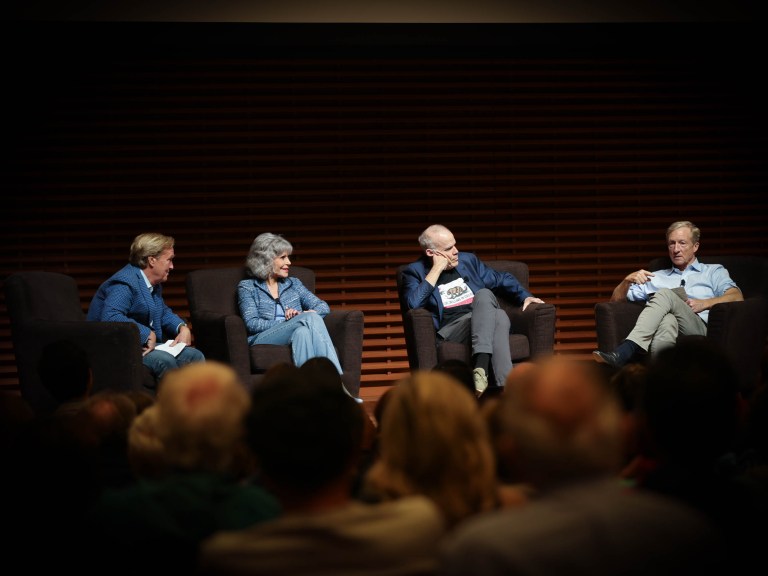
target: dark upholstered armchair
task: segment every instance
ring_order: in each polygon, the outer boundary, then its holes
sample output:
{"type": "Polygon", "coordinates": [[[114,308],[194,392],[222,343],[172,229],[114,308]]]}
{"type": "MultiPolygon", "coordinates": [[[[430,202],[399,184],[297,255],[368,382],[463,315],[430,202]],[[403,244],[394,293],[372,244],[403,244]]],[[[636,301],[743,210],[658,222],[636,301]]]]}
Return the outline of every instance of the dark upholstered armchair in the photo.
{"type": "MultiPolygon", "coordinates": [[[[402,272],[408,265],[402,265],[398,268],[396,280],[409,363],[411,370],[422,369],[429,370],[439,363],[449,359],[459,359],[471,364],[471,346],[453,342],[438,343],[431,313],[423,308],[408,310],[403,293],[403,283],[402,272]]],[[[512,332],[509,338],[512,360],[516,363],[553,353],[555,332],[556,310],[553,304],[530,304],[525,312],[518,306],[505,298],[502,294],[497,294],[500,305],[510,317],[512,332]]],[[[485,261],[490,268],[512,273],[527,290],[529,286],[529,270],[527,264],[517,261],[505,260],[485,261]]]]}
{"type": "MultiPolygon", "coordinates": [[[[261,344],[248,346],[245,324],[239,313],[237,302],[237,284],[248,277],[244,267],[227,268],[197,270],[188,274],[186,283],[195,343],[208,359],[215,359],[230,364],[248,386],[254,385],[268,368],[275,364],[284,362],[293,363],[290,346],[261,344]]],[[[364,316],[361,310],[333,310],[324,319],[344,372],[343,381],[348,391],[355,396],[359,395],[362,358],[364,316]]],[[[311,269],[293,265],[290,269],[290,275],[299,278],[310,291],[315,292],[315,274],[311,269]]]]}
{"type": "Polygon", "coordinates": [[[81,303],[76,281],[68,275],[42,271],[26,271],[12,274],[4,282],[5,299],[10,319],[13,345],[22,396],[36,412],[47,412],[56,407],[55,400],[43,385],[38,374],[38,366],[43,348],[49,343],[59,340],[69,340],[81,346],[87,353],[93,376],[93,391],[105,389],[151,391],[155,384],[152,374],[143,366],[138,328],[132,323],[87,321],[81,303]]]}
{"type": "MultiPolygon", "coordinates": [[[[726,256],[699,256],[700,262],[722,264],[728,271],[743,293],[745,301],[717,304],[710,310],[707,336],[722,345],[734,364],[739,376],[739,389],[745,397],[749,397],[759,382],[761,359],[766,346],[766,331],[768,292],[768,259],[759,257],[730,255],[726,256]]],[[[595,314],[598,350],[612,351],[623,341],[635,325],[645,303],[623,302],[601,302],[595,305],[595,314]]],[[[669,258],[657,258],[649,263],[647,270],[657,270],[672,267],[669,258]]]]}

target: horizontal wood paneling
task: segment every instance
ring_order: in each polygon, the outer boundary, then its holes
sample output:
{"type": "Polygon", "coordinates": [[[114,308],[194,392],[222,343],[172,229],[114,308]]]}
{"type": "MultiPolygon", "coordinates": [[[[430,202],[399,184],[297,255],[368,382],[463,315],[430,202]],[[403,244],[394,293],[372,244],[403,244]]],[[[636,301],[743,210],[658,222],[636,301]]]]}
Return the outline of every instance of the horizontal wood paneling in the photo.
{"type": "MultiPolygon", "coordinates": [[[[698,33],[682,52],[664,33],[652,52],[642,53],[632,43],[648,33],[616,39],[616,32],[581,42],[591,30],[564,36],[547,45],[521,41],[479,55],[475,44],[462,55],[462,36],[441,40],[440,51],[423,44],[411,51],[402,40],[390,50],[381,43],[347,38],[331,51],[327,38],[314,54],[310,40],[291,50],[290,29],[280,42],[229,40],[220,28],[195,28],[204,33],[175,44],[155,27],[142,45],[141,25],[120,27],[112,40],[102,27],[90,52],[65,43],[68,28],[51,29],[31,53],[17,46],[6,85],[12,86],[4,190],[11,199],[3,210],[0,240],[0,277],[24,268],[62,271],[77,278],[84,310],[100,282],[125,263],[131,239],[139,232],[156,229],[177,238],[175,269],[164,290],[169,304],[183,315],[189,314],[183,282],[190,269],[240,265],[254,236],[266,230],[283,234],[295,245],[294,262],[317,270],[317,292],[335,308],[358,308],[366,312],[362,386],[388,384],[408,370],[394,279],[397,266],[418,257],[417,235],[427,225],[438,221],[452,227],[460,249],[474,251],[484,259],[515,258],[530,264],[532,291],[558,307],[556,351],[586,357],[595,346],[593,304],[606,298],[625,274],[664,252],[664,229],[672,220],[691,219],[703,229],[701,252],[768,255],[765,190],[768,179],[765,103],[757,97],[758,55],[736,44],[713,54],[698,33]]],[[[0,387],[13,389],[17,383],[5,303],[0,295],[0,387]]]]}

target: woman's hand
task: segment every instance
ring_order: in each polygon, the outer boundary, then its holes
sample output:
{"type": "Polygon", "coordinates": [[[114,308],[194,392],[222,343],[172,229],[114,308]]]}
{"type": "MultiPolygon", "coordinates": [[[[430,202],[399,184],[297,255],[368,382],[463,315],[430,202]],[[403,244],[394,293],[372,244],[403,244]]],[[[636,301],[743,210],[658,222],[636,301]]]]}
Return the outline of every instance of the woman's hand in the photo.
{"type": "Polygon", "coordinates": [[[286,309],[285,314],[286,320],[288,320],[300,314],[301,312],[302,311],[295,309],[291,308],[287,308],[289,309],[286,309]]]}

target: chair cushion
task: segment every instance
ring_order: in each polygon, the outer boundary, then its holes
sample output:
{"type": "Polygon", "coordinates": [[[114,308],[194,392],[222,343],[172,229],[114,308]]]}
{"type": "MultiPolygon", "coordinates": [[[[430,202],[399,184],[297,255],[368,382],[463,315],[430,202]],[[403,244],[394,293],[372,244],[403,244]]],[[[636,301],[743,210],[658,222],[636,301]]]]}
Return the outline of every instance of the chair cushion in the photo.
{"type": "Polygon", "coordinates": [[[249,347],[249,353],[252,373],[263,373],[274,365],[282,363],[293,364],[292,357],[291,347],[287,345],[258,344],[249,347]]]}
{"type": "MultiPolygon", "coordinates": [[[[438,347],[438,362],[442,362],[449,359],[459,359],[471,365],[471,347],[461,343],[446,341],[442,341],[438,347]]],[[[511,355],[513,362],[530,358],[530,351],[529,340],[527,336],[519,334],[511,334],[509,338],[511,355]]]]}

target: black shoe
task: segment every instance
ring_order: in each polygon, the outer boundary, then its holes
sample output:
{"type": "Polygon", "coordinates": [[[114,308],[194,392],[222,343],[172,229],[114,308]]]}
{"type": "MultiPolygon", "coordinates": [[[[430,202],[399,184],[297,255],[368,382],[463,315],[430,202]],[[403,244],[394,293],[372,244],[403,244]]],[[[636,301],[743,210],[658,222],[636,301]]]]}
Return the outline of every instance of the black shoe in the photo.
{"type": "Polygon", "coordinates": [[[602,352],[597,350],[593,352],[593,359],[599,363],[606,364],[614,368],[621,368],[625,364],[616,352],[602,352]]]}

